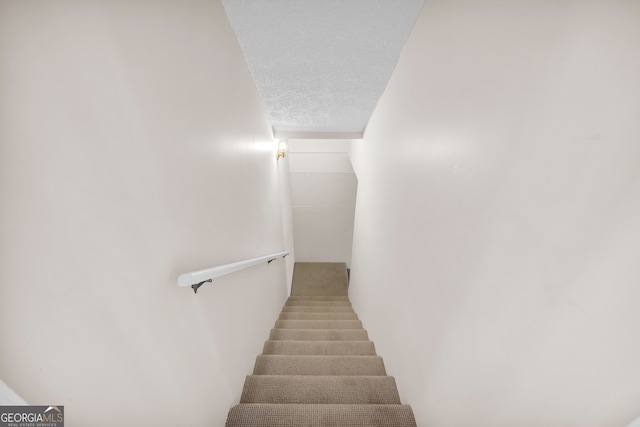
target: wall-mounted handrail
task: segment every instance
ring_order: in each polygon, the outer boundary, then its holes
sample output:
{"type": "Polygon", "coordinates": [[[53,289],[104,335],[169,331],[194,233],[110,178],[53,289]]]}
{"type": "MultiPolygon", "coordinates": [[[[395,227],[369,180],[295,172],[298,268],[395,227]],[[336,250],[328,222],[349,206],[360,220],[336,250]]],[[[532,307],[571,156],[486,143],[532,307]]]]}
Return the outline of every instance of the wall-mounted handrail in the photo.
{"type": "Polygon", "coordinates": [[[181,287],[191,286],[195,293],[197,293],[198,288],[206,282],[211,282],[213,278],[225,275],[263,262],[269,263],[280,257],[285,257],[290,254],[290,250],[240,261],[219,266],[182,274],[178,278],[177,285],[181,287]]]}

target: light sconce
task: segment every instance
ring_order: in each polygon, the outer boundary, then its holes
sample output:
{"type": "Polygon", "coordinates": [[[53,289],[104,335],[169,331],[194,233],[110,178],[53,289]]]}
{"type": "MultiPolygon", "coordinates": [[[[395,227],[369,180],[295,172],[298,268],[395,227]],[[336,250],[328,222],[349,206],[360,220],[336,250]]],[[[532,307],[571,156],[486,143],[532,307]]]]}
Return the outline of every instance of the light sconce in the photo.
{"type": "Polygon", "coordinates": [[[278,145],[278,149],[276,155],[276,160],[278,160],[281,158],[286,156],[286,151],[287,145],[285,141],[280,141],[278,145]]]}

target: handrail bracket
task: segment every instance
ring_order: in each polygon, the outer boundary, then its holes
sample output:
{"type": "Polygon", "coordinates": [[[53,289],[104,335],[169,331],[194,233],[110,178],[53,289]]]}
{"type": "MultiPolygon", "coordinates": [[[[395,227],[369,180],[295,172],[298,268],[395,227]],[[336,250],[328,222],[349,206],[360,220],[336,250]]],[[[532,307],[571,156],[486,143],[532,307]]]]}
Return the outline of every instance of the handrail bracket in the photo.
{"type": "Polygon", "coordinates": [[[195,294],[197,294],[197,290],[205,283],[208,282],[212,282],[212,279],[208,279],[208,280],[203,281],[196,284],[192,284],[191,287],[194,291],[195,294]]]}

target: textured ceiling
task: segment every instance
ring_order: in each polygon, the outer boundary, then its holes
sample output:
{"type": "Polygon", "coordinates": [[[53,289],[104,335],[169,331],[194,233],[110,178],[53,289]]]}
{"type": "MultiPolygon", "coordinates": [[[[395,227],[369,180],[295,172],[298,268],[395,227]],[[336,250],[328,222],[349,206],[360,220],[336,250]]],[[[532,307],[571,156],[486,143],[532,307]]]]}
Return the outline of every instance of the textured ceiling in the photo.
{"type": "Polygon", "coordinates": [[[276,135],[326,133],[362,133],[391,74],[402,49],[425,0],[221,0],[239,42],[276,135]]]}

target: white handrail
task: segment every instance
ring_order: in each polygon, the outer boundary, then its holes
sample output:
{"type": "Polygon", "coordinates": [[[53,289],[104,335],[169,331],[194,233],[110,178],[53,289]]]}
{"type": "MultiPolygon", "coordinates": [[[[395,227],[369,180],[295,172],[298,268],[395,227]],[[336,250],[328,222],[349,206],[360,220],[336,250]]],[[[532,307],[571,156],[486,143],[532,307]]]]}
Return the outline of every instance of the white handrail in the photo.
{"type": "Polygon", "coordinates": [[[236,262],[197,271],[188,273],[181,274],[178,278],[177,285],[181,287],[191,286],[196,291],[204,282],[211,281],[211,279],[231,273],[266,261],[270,262],[280,257],[285,257],[290,254],[290,251],[284,251],[282,252],[276,253],[236,262]]]}

